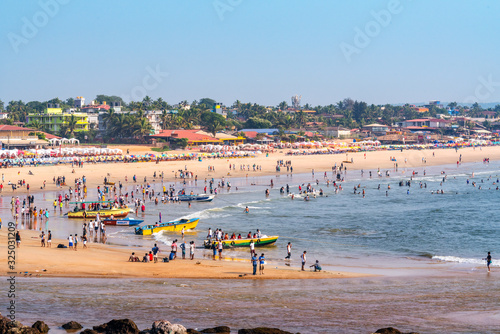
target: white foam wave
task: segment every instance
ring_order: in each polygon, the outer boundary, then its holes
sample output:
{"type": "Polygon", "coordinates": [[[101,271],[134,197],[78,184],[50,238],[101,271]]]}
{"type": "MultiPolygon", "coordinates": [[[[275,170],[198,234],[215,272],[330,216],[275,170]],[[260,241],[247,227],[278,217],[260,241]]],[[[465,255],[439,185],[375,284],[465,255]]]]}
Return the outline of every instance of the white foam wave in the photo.
{"type": "Polygon", "coordinates": [[[163,231],[159,231],[161,232],[155,233],[153,235],[154,238],[157,242],[162,243],[166,245],[169,246],[171,245],[173,240],[169,240],[171,239],[167,236],[169,235],[164,234],[163,231]]]}
{"type": "MultiPolygon", "coordinates": [[[[464,258],[453,256],[433,256],[432,259],[434,259],[446,262],[451,262],[468,264],[481,265],[485,265],[485,262],[486,263],[484,259],[472,258],[464,258]]],[[[496,266],[500,267],[500,260],[493,260],[491,266],[496,266]]]]}

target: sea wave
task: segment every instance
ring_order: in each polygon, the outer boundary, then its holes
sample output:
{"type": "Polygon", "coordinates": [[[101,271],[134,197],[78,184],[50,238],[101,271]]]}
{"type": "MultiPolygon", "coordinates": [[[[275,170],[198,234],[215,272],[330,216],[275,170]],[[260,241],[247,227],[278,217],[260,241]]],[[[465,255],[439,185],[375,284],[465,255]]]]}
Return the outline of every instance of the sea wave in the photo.
{"type": "Polygon", "coordinates": [[[165,231],[161,231],[153,234],[153,237],[157,242],[162,243],[168,246],[170,246],[172,243],[173,239],[170,239],[168,235],[162,232],[164,232],[165,231]]]}
{"type": "MultiPolygon", "coordinates": [[[[485,261],[484,259],[472,258],[464,258],[453,256],[432,256],[432,259],[439,260],[445,262],[451,262],[469,264],[485,265],[485,261]]],[[[500,267],[500,260],[493,260],[491,266],[496,266],[500,267]]]]}

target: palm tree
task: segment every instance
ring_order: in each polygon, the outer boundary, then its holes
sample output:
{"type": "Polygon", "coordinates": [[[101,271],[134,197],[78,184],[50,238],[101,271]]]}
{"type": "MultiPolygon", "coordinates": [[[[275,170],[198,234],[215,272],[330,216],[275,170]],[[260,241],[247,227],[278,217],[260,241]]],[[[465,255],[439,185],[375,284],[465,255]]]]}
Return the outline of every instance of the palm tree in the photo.
{"type": "Polygon", "coordinates": [[[72,114],[68,121],[66,125],[66,133],[69,133],[70,137],[73,137],[75,129],[76,129],[78,120],[75,116],[75,115],[72,114]]]}
{"type": "Polygon", "coordinates": [[[103,116],[103,121],[105,126],[106,126],[107,128],[108,124],[114,123],[113,122],[117,115],[115,112],[116,111],[112,108],[110,108],[103,116]]]}
{"type": "Polygon", "coordinates": [[[28,125],[29,127],[34,129],[36,130],[40,130],[44,127],[43,126],[40,122],[39,120],[35,119],[36,120],[32,120],[28,125]]]}
{"type": "Polygon", "coordinates": [[[134,129],[132,133],[135,137],[140,138],[144,141],[144,136],[151,134],[152,127],[148,120],[145,118],[141,118],[143,119],[137,119],[134,124],[134,129]]]}

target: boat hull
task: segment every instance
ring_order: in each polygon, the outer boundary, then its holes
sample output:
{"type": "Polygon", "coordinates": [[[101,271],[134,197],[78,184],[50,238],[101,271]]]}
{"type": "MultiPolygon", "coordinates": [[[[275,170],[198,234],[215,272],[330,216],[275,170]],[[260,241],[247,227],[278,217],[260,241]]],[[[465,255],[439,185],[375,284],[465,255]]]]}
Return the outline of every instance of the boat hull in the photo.
{"type": "Polygon", "coordinates": [[[208,195],[205,194],[201,195],[182,195],[178,196],[179,200],[185,202],[183,201],[194,202],[209,202],[213,200],[214,199],[214,195],[208,195]]]}
{"type": "Polygon", "coordinates": [[[196,219],[174,221],[162,223],[157,226],[155,225],[148,225],[141,227],[136,227],[135,233],[139,235],[151,235],[158,232],[163,231],[180,231],[184,228],[186,230],[195,229],[199,221],[199,218],[195,218],[196,219]]]}
{"type": "MultiPolygon", "coordinates": [[[[278,240],[279,236],[271,236],[267,237],[252,239],[245,239],[225,240],[221,241],[223,244],[223,248],[240,247],[250,247],[250,243],[253,239],[255,247],[259,247],[271,245],[275,243],[278,240]]],[[[205,240],[204,243],[205,248],[211,248],[211,243],[207,240],[205,240]]],[[[217,247],[218,245],[218,241],[215,241],[217,247]]]]}
{"type": "Polygon", "coordinates": [[[138,225],[144,221],[139,219],[123,218],[125,219],[104,219],[103,222],[105,225],[118,226],[133,226],[138,225]]]}
{"type": "Polygon", "coordinates": [[[92,211],[78,211],[76,212],[72,211],[67,213],[67,217],[70,218],[84,219],[85,218],[96,218],[97,214],[99,214],[100,218],[109,218],[112,216],[115,218],[124,218],[128,215],[131,210],[130,208],[118,208],[114,209],[107,209],[92,211]]]}

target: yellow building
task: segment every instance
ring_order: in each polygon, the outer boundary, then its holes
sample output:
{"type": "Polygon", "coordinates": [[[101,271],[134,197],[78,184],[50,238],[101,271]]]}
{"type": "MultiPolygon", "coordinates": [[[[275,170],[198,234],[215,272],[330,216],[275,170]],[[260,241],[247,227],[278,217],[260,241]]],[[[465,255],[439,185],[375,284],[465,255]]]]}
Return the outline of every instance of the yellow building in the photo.
{"type": "Polygon", "coordinates": [[[40,123],[43,128],[50,131],[55,132],[59,131],[63,126],[68,126],[73,118],[76,122],[74,132],[87,131],[89,122],[87,113],[77,112],[69,113],[71,112],[65,112],[60,108],[46,108],[43,113],[34,113],[28,114],[27,120],[28,126],[36,122],[40,123]]]}

